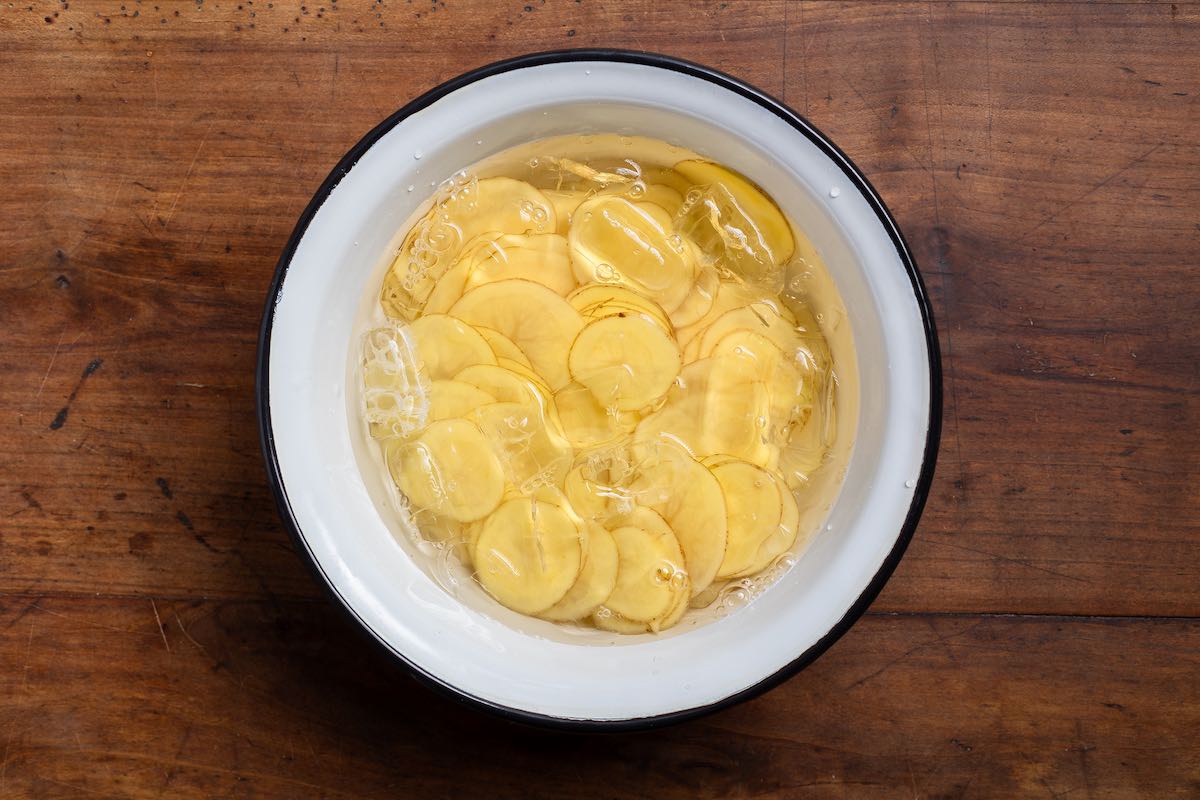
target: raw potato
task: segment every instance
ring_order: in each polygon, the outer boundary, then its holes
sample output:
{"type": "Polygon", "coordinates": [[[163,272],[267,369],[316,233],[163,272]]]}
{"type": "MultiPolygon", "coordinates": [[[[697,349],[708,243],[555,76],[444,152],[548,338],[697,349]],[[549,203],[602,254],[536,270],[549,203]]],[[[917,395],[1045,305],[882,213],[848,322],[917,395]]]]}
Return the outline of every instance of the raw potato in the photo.
{"type": "Polygon", "coordinates": [[[564,433],[572,446],[579,450],[585,450],[613,442],[631,432],[636,425],[636,416],[627,412],[611,413],[600,404],[588,388],[578,383],[572,383],[555,393],[555,404],[564,433]]]}
{"type": "Polygon", "coordinates": [[[541,385],[537,382],[498,365],[474,365],[463,370],[455,376],[455,380],[469,384],[489,394],[498,402],[545,406],[546,398],[541,385]]]}
{"type": "Polygon", "coordinates": [[[509,482],[520,491],[526,491],[540,485],[558,485],[563,481],[572,464],[572,449],[553,417],[536,404],[508,403],[493,403],[473,410],[468,418],[480,428],[499,455],[509,482]]]}
{"type": "Polygon", "coordinates": [[[649,316],[635,314],[619,315],[593,321],[582,329],[571,348],[568,364],[573,379],[588,388],[603,407],[612,407],[622,411],[634,411],[650,405],[660,398],[674,382],[681,365],[681,357],[674,339],[649,316]]]}
{"type": "Polygon", "coordinates": [[[491,513],[500,501],[504,490],[504,477],[501,465],[494,453],[488,440],[477,426],[462,420],[444,420],[430,425],[417,439],[394,450],[389,459],[389,467],[398,487],[414,506],[464,522],[477,520],[491,513]]]}
{"type": "Polygon", "coordinates": [[[510,339],[494,329],[481,326],[475,326],[476,331],[488,342],[498,360],[502,358],[519,363],[525,367],[533,368],[524,352],[510,339]]]}
{"type": "Polygon", "coordinates": [[[574,512],[584,520],[601,520],[609,517],[608,499],[603,493],[608,490],[584,476],[583,465],[578,465],[569,471],[564,481],[564,492],[574,512]]]}
{"type": "Polygon", "coordinates": [[[554,207],[557,220],[556,232],[560,235],[566,235],[573,220],[573,215],[578,206],[588,198],[588,194],[584,191],[555,189],[543,189],[542,193],[551,203],[554,207]]]}
{"type": "Polygon", "coordinates": [[[575,212],[576,219],[568,235],[572,264],[579,282],[617,282],[632,286],[659,299],[662,307],[669,312],[679,306],[691,290],[697,271],[694,251],[680,238],[673,234],[670,216],[660,207],[652,203],[634,203],[619,197],[600,196],[584,202],[575,212]]]}
{"type": "Polygon", "coordinates": [[[508,279],[523,279],[542,284],[561,296],[565,296],[577,287],[569,259],[566,239],[557,233],[532,235],[504,235],[488,241],[469,256],[469,267],[465,275],[464,292],[485,284],[508,279]]]}
{"type": "Polygon", "coordinates": [[[685,347],[719,317],[730,310],[744,307],[761,298],[761,294],[757,293],[748,285],[739,281],[728,281],[722,280],[717,287],[711,306],[700,319],[693,323],[678,326],[676,332],[677,338],[681,346],[685,347]]]}
{"type": "Polygon", "coordinates": [[[580,315],[561,297],[540,284],[518,279],[511,279],[483,285],[466,292],[451,310],[454,315],[471,324],[489,327],[502,333],[522,350],[536,371],[552,389],[557,390],[571,381],[567,366],[567,355],[582,325],[580,315]]]}
{"type": "Polygon", "coordinates": [[[753,366],[757,381],[767,387],[770,398],[770,438],[785,444],[794,423],[803,421],[811,409],[814,399],[814,382],[812,374],[804,375],[795,358],[790,358],[770,340],[756,331],[741,330],[729,334],[720,340],[714,349],[714,356],[738,356],[749,359],[753,366]]]}
{"type": "Polygon", "coordinates": [[[386,277],[381,295],[381,302],[388,316],[411,320],[420,313],[439,279],[455,265],[463,248],[479,235],[490,232],[499,234],[548,233],[557,229],[557,219],[554,207],[542,193],[528,183],[504,177],[482,179],[463,187],[433,208],[410,231],[386,277]]]}
{"type": "Polygon", "coordinates": [[[705,317],[714,304],[720,284],[720,277],[716,269],[702,268],[691,290],[680,306],[673,311],[670,316],[671,325],[676,329],[684,328],[697,322],[705,317]]]}
{"type": "Polygon", "coordinates": [[[536,616],[561,600],[579,577],[583,552],[580,529],[561,508],[549,502],[521,498],[507,501],[492,513],[482,525],[474,545],[476,574],[482,586],[502,604],[515,611],[536,616]]]}
{"type": "Polygon", "coordinates": [[[451,378],[467,367],[479,364],[496,364],[495,354],[485,340],[477,331],[460,319],[446,315],[437,314],[420,317],[409,325],[418,359],[426,376],[431,380],[451,378]]]}
{"type": "Polygon", "coordinates": [[[610,531],[617,547],[619,567],[615,587],[603,605],[630,621],[649,622],[671,610],[679,590],[672,587],[672,578],[678,573],[686,574],[678,543],[670,531],[651,532],[635,526],[622,526],[610,531]]]}
{"type": "Polygon", "coordinates": [[[727,514],[728,536],[725,556],[717,573],[717,579],[723,579],[743,574],[756,561],[761,545],[778,530],[783,512],[783,504],[779,483],[769,472],[747,462],[732,461],[710,467],[724,491],[727,514]]]}
{"type": "Polygon", "coordinates": [[[729,311],[714,321],[698,338],[699,343],[698,358],[704,358],[712,355],[717,344],[728,334],[739,331],[752,331],[768,339],[785,353],[795,353],[801,343],[800,336],[794,325],[781,315],[781,307],[777,304],[766,301],[757,301],[743,307],[729,311]]]}
{"type": "Polygon", "coordinates": [[[799,510],[796,499],[791,490],[778,479],[773,473],[772,478],[777,480],[781,501],[781,517],[776,529],[763,540],[751,565],[733,577],[743,577],[755,574],[766,568],[780,556],[791,548],[797,538],[799,522],[799,510]]]}
{"type": "Polygon", "coordinates": [[[558,621],[577,620],[588,616],[609,597],[615,587],[618,569],[618,555],[615,542],[611,534],[600,525],[592,524],[586,527],[587,544],[582,568],[576,581],[563,598],[541,614],[542,618],[558,621]]]}
{"type": "Polygon", "coordinates": [[[627,287],[616,284],[602,283],[591,283],[574,290],[566,299],[587,321],[596,320],[626,312],[650,314],[667,332],[671,331],[671,325],[665,311],[651,299],[627,287]]]}
{"type": "Polygon", "coordinates": [[[727,191],[741,217],[728,220],[730,224],[748,223],[771,262],[778,266],[790,258],[795,249],[795,242],[789,222],[773,201],[760,189],[747,179],[728,169],[710,161],[690,160],[677,163],[674,169],[696,185],[719,185],[727,191]]]}

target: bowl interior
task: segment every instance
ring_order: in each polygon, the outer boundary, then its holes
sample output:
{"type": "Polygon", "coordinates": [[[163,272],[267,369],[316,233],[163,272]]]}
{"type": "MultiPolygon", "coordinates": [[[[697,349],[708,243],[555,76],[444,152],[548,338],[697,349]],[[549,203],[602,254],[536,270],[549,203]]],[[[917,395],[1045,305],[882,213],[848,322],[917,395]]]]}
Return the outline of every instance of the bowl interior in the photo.
{"type": "MultiPolygon", "coordinates": [[[[481,77],[401,120],[376,140],[329,193],[295,247],[275,306],[268,354],[269,414],[281,482],[304,547],[344,603],[374,635],[428,677],[490,705],[559,719],[624,720],[665,715],[713,705],[756,685],[818,645],[867,591],[900,537],[922,467],[931,401],[925,327],[909,276],[884,221],[837,159],[763,104],[704,78],[643,64],[591,60],[541,64],[481,77]],[[840,413],[858,416],[854,448],[840,493],[803,558],[777,585],[723,620],[657,637],[617,637],[579,633],[507,612],[471,586],[453,597],[419,568],[411,539],[389,528],[389,492],[356,425],[351,366],[359,335],[371,322],[378,287],[404,225],[441,180],[491,154],[537,138],[564,134],[609,131],[662,138],[734,167],[762,185],[806,232],[824,259],[846,307],[859,371],[857,390],[840,398],[840,413]]],[[[833,347],[851,347],[849,335],[833,347]]]]}

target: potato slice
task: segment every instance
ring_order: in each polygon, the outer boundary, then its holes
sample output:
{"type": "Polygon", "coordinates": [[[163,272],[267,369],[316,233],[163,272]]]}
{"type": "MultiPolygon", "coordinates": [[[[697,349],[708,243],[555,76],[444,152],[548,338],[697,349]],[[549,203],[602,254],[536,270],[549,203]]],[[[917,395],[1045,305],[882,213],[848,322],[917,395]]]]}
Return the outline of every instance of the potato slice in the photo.
{"type": "Polygon", "coordinates": [[[728,530],[726,552],[716,576],[721,579],[744,574],[756,562],[761,546],[774,534],[778,532],[783,512],[783,505],[779,481],[770,473],[748,462],[732,461],[711,467],[712,472],[722,487],[726,505],[728,530]]]}
{"type": "Polygon", "coordinates": [[[398,487],[414,506],[463,522],[470,522],[490,514],[500,502],[504,489],[504,475],[502,466],[480,428],[465,420],[443,420],[432,424],[415,440],[395,448],[389,455],[388,466],[398,487]]]}
{"type": "Polygon", "coordinates": [[[720,188],[718,203],[721,223],[739,230],[748,241],[741,243],[745,250],[776,265],[783,264],[795,251],[795,243],[790,224],[773,200],[751,181],[727,168],[709,161],[689,160],[677,163],[673,169],[696,185],[720,188]]]}
{"type": "Polygon", "coordinates": [[[553,417],[537,404],[498,402],[475,409],[467,418],[479,426],[500,458],[506,477],[517,490],[525,493],[541,485],[560,485],[571,467],[573,451],[553,417]]]}
{"type": "Polygon", "coordinates": [[[640,202],[652,203],[663,209],[672,219],[683,204],[684,200],[683,195],[675,189],[662,184],[643,182],[643,190],[638,194],[631,188],[626,190],[625,194],[626,198],[640,202]]]}
{"type": "Polygon", "coordinates": [[[452,316],[436,314],[421,317],[409,325],[416,353],[424,373],[431,380],[452,378],[468,366],[496,363],[495,354],[482,336],[464,321],[452,316]]]}
{"type": "Polygon", "coordinates": [[[638,622],[630,620],[615,612],[605,605],[601,605],[593,613],[590,618],[594,626],[601,630],[627,635],[635,635],[649,632],[649,625],[645,622],[638,622]]]}
{"type": "Polygon", "coordinates": [[[473,325],[489,327],[502,333],[523,351],[535,370],[554,391],[571,382],[566,360],[571,347],[582,326],[582,318],[563,298],[540,284],[518,279],[510,279],[482,285],[465,293],[451,310],[454,315],[473,325]]]}
{"type": "Polygon", "coordinates": [[[574,512],[583,519],[589,521],[603,521],[610,517],[608,488],[584,476],[583,465],[576,465],[568,473],[564,480],[564,492],[574,512]]]}
{"type": "Polygon", "coordinates": [[[789,550],[797,539],[800,518],[799,509],[795,496],[778,475],[771,474],[777,483],[781,499],[781,517],[777,527],[760,544],[758,550],[752,563],[737,575],[730,577],[743,577],[753,575],[767,568],[780,556],[789,550]]]}
{"type": "Polygon", "coordinates": [[[692,289],[679,307],[670,314],[670,322],[674,329],[684,328],[697,322],[705,316],[714,304],[720,283],[719,274],[714,268],[701,268],[692,289]]]}
{"type": "Polygon", "coordinates": [[[653,532],[627,524],[611,530],[618,551],[618,572],[614,588],[603,605],[631,621],[649,622],[671,610],[686,582],[686,571],[678,542],[668,528],[664,531],[653,532]],[[676,574],[684,576],[681,580],[675,581],[676,574]]]}
{"type": "Polygon", "coordinates": [[[499,602],[517,612],[533,615],[543,612],[561,600],[576,581],[580,573],[583,550],[580,529],[562,509],[552,503],[522,498],[505,502],[481,525],[474,549],[474,561],[479,582],[499,602]]]}
{"type": "Polygon", "coordinates": [[[667,314],[656,302],[632,289],[617,284],[601,283],[592,283],[580,287],[567,296],[567,300],[581,315],[585,320],[591,321],[630,312],[648,314],[661,324],[664,331],[671,331],[671,326],[667,314]]]}
{"type": "Polygon", "coordinates": [[[596,524],[589,524],[586,529],[586,540],[587,544],[579,577],[561,600],[539,615],[543,618],[556,621],[577,620],[588,616],[609,597],[615,587],[618,569],[618,554],[614,539],[606,529],[596,524]]]}
{"type": "Polygon", "coordinates": [[[533,235],[503,235],[486,241],[471,255],[463,289],[463,293],[484,284],[510,279],[523,279],[545,286],[561,296],[569,294],[577,285],[569,258],[566,238],[554,233],[533,235]]]}
{"type": "Polygon", "coordinates": [[[482,326],[475,326],[476,331],[486,340],[498,359],[498,363],[501,358],[516,362],[530,369],[532,366],[524,352],[510,339],[503,334],[493,329],[482,326]]]}
{"type": "Polygon", "coordinates": [[[584,202],[589,196],[587,192],[578,190],[552,189],[541,189],[542,193],[554,206],[557,222],[556,232],[560,235],[566,235],[572,223],[574,213],[580,204],[584,202]]]}
{"type": "Polygon", "coordinates": [[[504,177],[493,177],[479,180],[457,188],[447,197],[431,209],[409,232],[385,279],[381,295],[381,302],[387,315],[395,318],[412,319],[420,313],[439,279],[457,263],[464,247],[481,234],[491,232],[500,234],[548,233],[557,229],[557,219],[554,207],[542,193],[528,183],[504,177]]]}
{"type": "Polygon", "coordinates": [[[601,195],[580,204],[568,235],[572,265],[577,279],[582,284],[592,282],[614,282],[629,285],[655,298],[668,313],[678,307],[690,292],[696,276],[697,266],[693,249],[672,231],[670,215],[654,203],[634,203],[619,197],[601,195]]]}
{"type": "Polygon", "coordinates": [[[691,458],[682,449],[665,440],[649,456],[638,463],[636,476],[629,489],[636,501],[660,514],[675,534],[683,553],[693,595],[700,593],[713,581],[725,555],[727,532],[725,500],[721,485],[709,469],[691,458]]]}
{"type": "Polygon", "coordinates": [[[430,389],[428,422],[432,422],[463,417],[480,406],[495,402],[495,398],[485,391],[468,383],[449,379],[432,381],[430,389]]]}
{"type": "Polygon", "coordinates": [[[704,358],[712,355],[717,344],[731,333],[738,331],[752,331],[768,339],[786,354],[794,354],[802,343],[795,325],[781,315],[779,304],[772,301],[761,300],[727,312],[714,321],[699,337],[699,357],[704,358]]]}
{"type": "Polygon", "coordinates": [[[657,401],[671,386],[679,372],[682,359],[674,339],[646,314],[619,315],[593,321],[582,329],[570,350],[568,365],[573,379],[588,388],[603,407],[631,411],[647,407],[657,401]]]}
{"type": "Polygon", "coordinates": [[[712,304],[700,319],[693,323],[677,326],[676,335],[681,346],[685,347],[717,319],[728,311],[748,305],[764,298],[765,293],[757,290],[749,285],[739,281],[730,281],[722,280],[716,289],[712,304]]]}
{"type": "Polygon", "coordinates": [[[471,385],[489,394],[498,402],[543,406],[547,403],[543,384],[530,378],[498,365],[474,365],[459,372],[454,379],[471,385]]]}
{"type": "Polygon", "coordinates": [[[636,416],[629,412],[611,411],[600,404],[588,388],[578,383],[572,383],[557,392],[554,397],[555,404],[564,433],[573,447],[584,450],[611,443],[632,432],[636,425],[636,416]]]}
{"type": "Polygon", "coordinates": [[[807,420],[811,414],[815,396],[814,376],[804,374],[796,359],[790,358],[772,341],[758,332],[750,330],[739,330],[728,334],[718,342],[713,352],[714,356],[739,356],[748,359],[753,366],[756,380],[767,387],[770,399],[769,414],[768,439],[778,444],[785,444],[790,437],[793,425],[807,420]]]}

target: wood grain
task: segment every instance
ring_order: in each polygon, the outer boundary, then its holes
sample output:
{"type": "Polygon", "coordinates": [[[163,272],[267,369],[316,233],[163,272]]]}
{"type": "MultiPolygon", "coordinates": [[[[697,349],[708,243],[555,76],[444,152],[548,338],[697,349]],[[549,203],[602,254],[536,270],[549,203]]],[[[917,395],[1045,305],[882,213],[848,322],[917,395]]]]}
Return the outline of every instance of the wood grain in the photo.
{"type": "Polygon", "coordinates": [[[1200,652],[1200,338],[1200,143],[1200,7],[1192,3],[544,2],[120,1],[26,2],[0,4],[0,591],[0,797],[452,796],[482,781],[498,796],[824,797],[1195,796],[1200,792],[1196,673],[1200,652]],[[264,480],[254,421],[253,372],[257,325],[274,264],[297,215],[338,157],[379,120],[417,94],[469,68],[524,51],[614,45],[664,52],[714,65],[785,99],[827,133],[862,167],[893,210],[917,256],[934,300],[946,371],[944,438],[933,495],[908,555],[867,618],[812,668],[762,699],[698,723],[635,737],[561,737],[510,727],[437,699],[370,651],[326,603],[279,526],[264,480]]]}

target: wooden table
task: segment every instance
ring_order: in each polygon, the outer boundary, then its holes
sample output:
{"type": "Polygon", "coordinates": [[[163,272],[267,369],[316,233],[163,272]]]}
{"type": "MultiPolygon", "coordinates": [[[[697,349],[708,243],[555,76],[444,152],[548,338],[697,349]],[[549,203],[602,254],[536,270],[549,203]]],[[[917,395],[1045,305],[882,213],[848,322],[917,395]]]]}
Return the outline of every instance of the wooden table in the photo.
{"type": "Polygon", "coordinates": [[[0,7],[0,797],[1200,797],[1200,151],[1200,6],[1188,3],[866,3],[376,0],[18,1],[0,7]],[[324,596],[292,550],[265,486],[254,413],[253,376],[258,319],[277,256],[301,209],[337,159],[371,126],[418,93],[469,68],[527,50],[602,45],[649,49],[710,63],[782,97],[837,141],[877,185],[912,243],[935,303],[946,372],[944,436],[933,494],[906,559],[870,612],[816,664],[767,696],[700,721],[641,735],[579,736],[540,732],[479,715],[430,693],[373,651],[324,596]]]}

